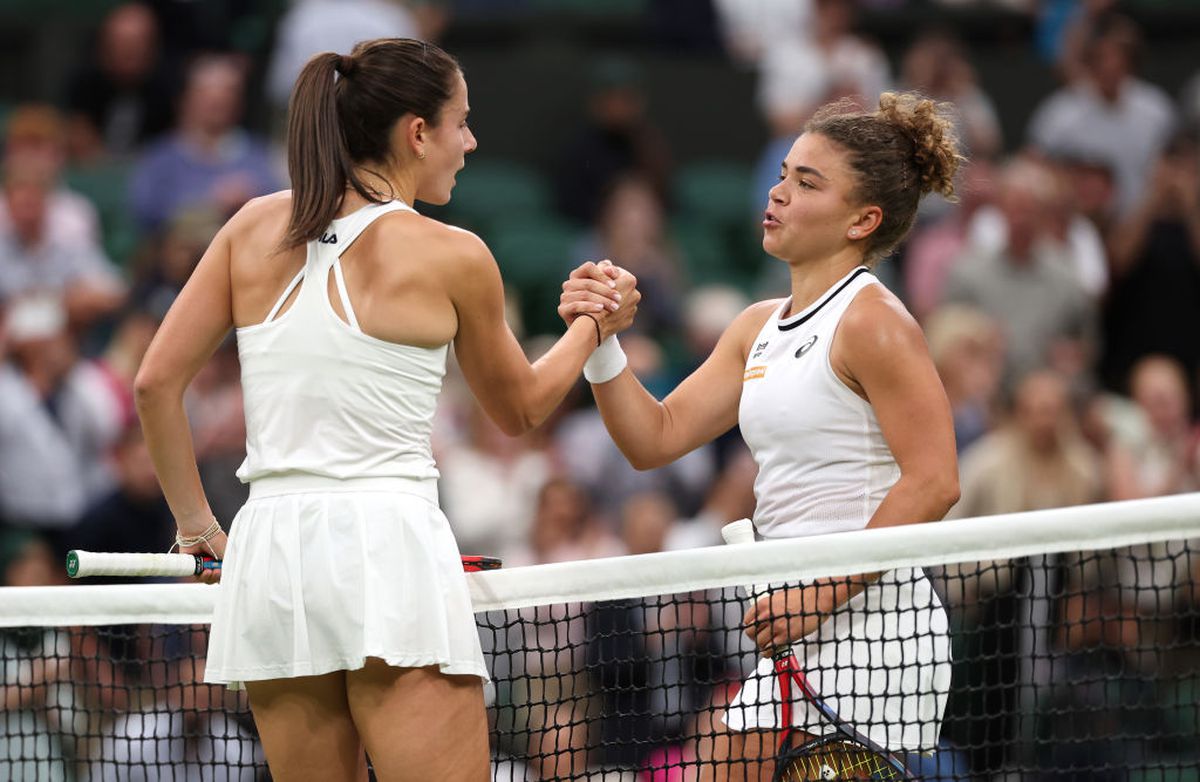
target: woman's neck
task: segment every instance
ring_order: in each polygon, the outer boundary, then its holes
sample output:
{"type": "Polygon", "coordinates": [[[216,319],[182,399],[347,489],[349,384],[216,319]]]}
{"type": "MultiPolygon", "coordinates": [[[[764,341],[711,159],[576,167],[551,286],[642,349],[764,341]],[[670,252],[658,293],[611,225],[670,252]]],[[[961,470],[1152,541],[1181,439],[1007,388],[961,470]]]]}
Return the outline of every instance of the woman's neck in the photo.
{"type": "Polygon", "coordinates": [[[791,270],[791,300],[790,311],[784,315],[786,317],[799,312],[813,304],[838,281],[862,264],[862,258],[856,254],[852,256],[841,255],[815,262],[790,264],[791,270]]]}
{"type": "MultiPolygon", "coordinates": [[[[364,164],[355,167],[354,172],[368,191],[386,199],[399,200],[411,207],[415,201],[416,187],[415,177],[410,171],[379,165],[364,164]]],[[[368,202],[352,188],[348,186],[343,204],[342,214],[352,212],[368,202]]]]}

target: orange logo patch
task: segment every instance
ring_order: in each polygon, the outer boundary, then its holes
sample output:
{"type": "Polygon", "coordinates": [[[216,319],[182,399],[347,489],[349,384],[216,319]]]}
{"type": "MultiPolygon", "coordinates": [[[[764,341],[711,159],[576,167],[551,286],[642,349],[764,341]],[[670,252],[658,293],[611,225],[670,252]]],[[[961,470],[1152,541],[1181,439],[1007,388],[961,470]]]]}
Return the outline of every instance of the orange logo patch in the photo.
{"type": "Polygon", "coordinates": [[[764,377],[767,366],[756,366],[746,369],[744,373],[743,382],[764,377]]]}

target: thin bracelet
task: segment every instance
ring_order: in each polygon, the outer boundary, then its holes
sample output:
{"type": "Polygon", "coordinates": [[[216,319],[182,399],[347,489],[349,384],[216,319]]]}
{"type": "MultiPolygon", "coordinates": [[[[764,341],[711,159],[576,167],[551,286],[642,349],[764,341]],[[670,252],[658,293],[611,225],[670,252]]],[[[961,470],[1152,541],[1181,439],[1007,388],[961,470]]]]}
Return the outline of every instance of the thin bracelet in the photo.
{"type": "Polygon", "coordinates": [[[580,313],[581,316],[591,318],[595,325],[597,337],[597,346],[599,346],[603,340],[602,336],[601,327],[598,319],[593,315],[589,313],[580,313]]]}
{"type": "Polygon", "coordinates": [[[174,547],[188,547],[198,545],[202,543],[207,543],[223,531],[218,521],[214,517],[212,523],[199,536],[181,536],[177,531],[174,547]]]}

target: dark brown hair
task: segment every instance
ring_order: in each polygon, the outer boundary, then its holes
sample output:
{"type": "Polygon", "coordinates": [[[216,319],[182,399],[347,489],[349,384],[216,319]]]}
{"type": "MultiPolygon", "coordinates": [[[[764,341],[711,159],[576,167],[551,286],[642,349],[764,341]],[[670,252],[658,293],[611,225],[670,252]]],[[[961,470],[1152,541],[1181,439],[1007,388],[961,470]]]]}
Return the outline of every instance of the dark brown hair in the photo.
{"type": "Polygon", "coordinates": [[[953,177],[964,158],[960,155],[949,104],[939,103],[912,92],[887,92],[880,95],[879,110],[867,113],[847,99],[824,106],[806,123],[805,132],[825,136],[848,153],[848,163],[858,179],[851,197],[856,203],[878,205],[883,212],[881,224],[866,240],[864,262],[873,263],[888,255],[905,236],[913,224],[921,195],[935,191],[954,201],[953,177]]]}
{"type": "Polygon", "coordinates": [[[397,120],[408,113],[425,119],[430,126],[437,126],[443,106],[450,96],[460,67],[454,58],[435,45],[409,39],[393,38],[360,42],[349,56],[328,52],[313,56],[299,74],[290,100],[287,139],[288,168],[293,191],[291,218],[282,245],[289,248],[318,238],[340,208],[347,184],[368,201],[380,203],[387,197],[367,187],[355,173],[355,165],[388,162],[390,133],[397,120]]]}

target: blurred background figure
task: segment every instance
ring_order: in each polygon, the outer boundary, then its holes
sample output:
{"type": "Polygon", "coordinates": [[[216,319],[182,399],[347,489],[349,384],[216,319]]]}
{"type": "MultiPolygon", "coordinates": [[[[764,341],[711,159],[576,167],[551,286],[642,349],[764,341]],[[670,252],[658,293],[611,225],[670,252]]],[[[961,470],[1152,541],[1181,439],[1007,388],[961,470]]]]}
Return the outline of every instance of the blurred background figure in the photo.
{"type": "Polygon", "coordinates": [[[160,55],[159,23],[152,8],[147,3],[134,2],[119,4],[104,17],[90,58],[80,65],[68,82],[65,101],[70,123],[70,152],[73,161],[92,162],[106,158],[129,158],[145,143],[168,130],[172,120],[175,85],[160,55]]]}
{"type": "Polygon", "coordinates": [[[1092,157],[1108,164],[1115,173],[1118,212],[1128,213],[1142,196],[1148,173],[1175,125],[1177,112],[1167,94],[1160,88],[1137,77],[1135,69],[1141,41],[1140,31],[1133,22],[1122,16],[1110,15],[1098,20],[1088,32],[1081,55],[1084,69],[1078,78],[1046,98],[1030,121],[1029,138],[1034,147],[1048,154],[1092,157]]]}
{"type": "Polygon", "coordinates": [[[1005,359],[1005,380],[1009,387],[1030,371],[1051,365],[1075,380],[1085,381],[1094,349],[1095,329],[1095,308],[1079,277],[1069,248],[1052,234],[1050,217],[1060,190],[1052,173],[1043,164],[1019,158],[1005,165],[999,176],[996,206],[1003,225],[998,242],[969,243],[952,268],[946,287],[944,300],[976,307],[1000,323],[1004,331],[1005,359]]]}
{"type": "MultiPolygon", "coordinates": [[[[98,247],[100,239],[100,224],[97,209],[87,197],[68,188],[61,179],[68,154],[66,125],[60,112],[52,106],[44,104],[23,104],[12,111],[4,133],[3,164],[8,175],[16,178],[24,171],[26,176],[43,178],[52,189],[47,200],[44,232],[56,242],[91,249],[98,247]]],[[[7,200],[0,204],[0,231],[10,232],[13,227],[7,200]]]]}
{"type": "Polygon", "coordinates": [[[54,232],[53,207],[55,193],[53,180],[43,168],[21,165],[8,166],[4,174],[3,195],[8,225],[0,230],[0,301],[10,301],[17,297],[42,295],[60,298],[72,327],[83,329],[94,324],[99,318],[115,311],[125,301],[125,286],[117,271],[94,242],[54,232]]]}
{"type": "Polygon", "coordinates": [[[1137,359],[1158,352],[1173,357],[1193,379],[1200,370],[1200,342],[1193,337],[1200,331],[1200,136],[1195,128],[1176,135],[1155,164],[1147,192],[1132,213],[1112,227],[1109,238],[1113,283],[1103,314],[1104,351],[1098,368],[1107,388],[1127,392],[1124,382],[1137,359]]]}
{"type": "Polygon", "coordinates": [[[447,20],[441,8],[435,4],[405,0],[292,0],[288,9],[279,20],[274,47],[267,70],[266,93],[274,108],[282,113],[285,109],[295,80],[304,64],[311,56],[325,51],[348,52],[360,41],[380,37],[414,38],[436,42],[447,20]]]}
{"type": "Polygon", "coordinates": [[[930,352],[952,408],[957,449],[962,453],[993,429],[997,418],[1004,361],[1004,348],[999,324],[987,315],[967,306],[950,304],[933,311],[924,326],[930,352]]]}
{"type": "Polygon", "coordinates": [[[599,58],[591,67],[585,116],[568,141],[561,154],[556,176],[557,206],[563,214],[583,224],[593,223],[599,215],[604,197],[612,188],[616,179],[623,174],[634,173],[645,179],[662,200],[670,194],[668,179],[671,171],[670,149],[661,131],[651,120],[648,113],[648,99],[641,81],[641,72],[636,62],[627,57],[612,55],[599,58]]]}
{"type": "Polygon", "coordinates": [[[174,130],[151,145],[140,156],[130,184],[131,207],[140,227],[147,233],[157,232],[182,208],[208,203],[226,217],[230,216],[249,199],[279,189],[281,180],[263,141],[240,126],[244,109],[246,66],[239,58],[229,55],[206,55],[197,59],[188,69],[175,120],[174,130]]]}

